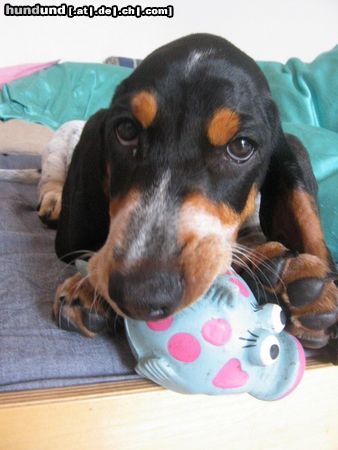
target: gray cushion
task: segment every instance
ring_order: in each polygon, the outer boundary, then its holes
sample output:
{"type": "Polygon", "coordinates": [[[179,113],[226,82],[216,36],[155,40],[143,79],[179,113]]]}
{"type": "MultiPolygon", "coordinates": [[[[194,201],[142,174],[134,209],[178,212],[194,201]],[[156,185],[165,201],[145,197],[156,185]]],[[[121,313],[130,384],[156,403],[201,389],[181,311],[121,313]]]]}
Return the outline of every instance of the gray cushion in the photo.
{"type": "MultiPolygon", "coordinates": [[[[52,318],[51,311],[55,289],[73,270],[57,259],[54,250],[54,231],[46,229],[39,220],[35,211],[37,203],[37,187],[18,183],[0,182],[0,391],[64,386],[134,378],[137,374],[133,373],[134,361],[125,337],[121,332],[114,336],[108,335],[90,339],[77,334],[58,329],[52,318]]],[[[0,168],[30,168],[39,167],[41,161],[38,157],[0,155],[0,168]]]]}

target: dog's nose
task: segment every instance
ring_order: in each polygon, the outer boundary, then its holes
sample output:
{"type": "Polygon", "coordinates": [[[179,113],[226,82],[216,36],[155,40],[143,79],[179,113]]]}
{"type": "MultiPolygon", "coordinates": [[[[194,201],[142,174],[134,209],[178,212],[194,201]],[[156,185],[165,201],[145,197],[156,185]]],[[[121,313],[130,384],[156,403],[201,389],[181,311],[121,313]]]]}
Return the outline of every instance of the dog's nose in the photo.
{"type": "Polygon", "coordinates": [[[158,270],[154,271],[144,267],[140,267],[126,273],[118,272],[111,273],[109,284],[109,294],[111,298],[125,314],[132,318],[142,320],[157,320],[165,318],[175,312],[183,296],[184,286],[183,280],[178,271],[166,270],[158,270]]]}

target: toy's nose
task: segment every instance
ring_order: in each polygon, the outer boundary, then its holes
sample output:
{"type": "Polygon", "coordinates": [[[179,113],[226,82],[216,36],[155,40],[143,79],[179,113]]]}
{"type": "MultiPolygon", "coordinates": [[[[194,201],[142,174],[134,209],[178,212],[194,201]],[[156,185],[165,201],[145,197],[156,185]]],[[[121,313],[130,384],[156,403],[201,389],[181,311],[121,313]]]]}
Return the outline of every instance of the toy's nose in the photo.
{"type": "Polygon", "coordinates": [[[111,298],[126,315],[134,319],[143,320],[157,320],[165,318],[175,312],[182,298],[184,289],[184,284],[183,279],[177,271],[167,270],[153,270],[144,267],[141,267],[125,273],[117,272],[113,272],[110,277],[109,286],[109,294],[111,298]]]}

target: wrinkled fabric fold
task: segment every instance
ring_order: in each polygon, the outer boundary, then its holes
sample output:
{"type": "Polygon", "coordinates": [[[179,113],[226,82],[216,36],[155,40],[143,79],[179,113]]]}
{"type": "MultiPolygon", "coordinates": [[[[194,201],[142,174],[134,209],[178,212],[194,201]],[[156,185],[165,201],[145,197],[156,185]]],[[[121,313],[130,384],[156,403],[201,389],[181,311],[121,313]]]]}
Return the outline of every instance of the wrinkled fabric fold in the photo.
{"type": "Polygon", "coordinates": [[[107,107],[118,84],[131,73],[131,69],[122,67],[102,64],[78,63],[69,62],[56,65],[48,69],[5,85],[0,93],[0,119],[5,120],[15,118],[46,125],[56,130],[64,122],[75,119],[86,120],[98,110],[107,107]]]}

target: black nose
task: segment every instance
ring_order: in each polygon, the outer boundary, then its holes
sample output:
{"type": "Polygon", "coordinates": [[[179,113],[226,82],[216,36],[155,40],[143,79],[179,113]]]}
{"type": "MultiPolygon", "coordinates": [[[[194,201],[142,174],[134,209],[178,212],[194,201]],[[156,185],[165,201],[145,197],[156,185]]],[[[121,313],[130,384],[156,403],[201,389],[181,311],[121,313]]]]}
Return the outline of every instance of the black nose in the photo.
{"type": "Polygon", "coordinates": [[[172,314],[177,308],[182,298],[184,285],[183,280],[178,271],[166,270],[152,270],[149,268],[142,267],[125,273],[119,272],[112,273],[109,283],[109,293],[112,300],[116,302],[120,309],[127,315],[135,319],[144,320],[157,320],[162,319],[172,314]]]}

